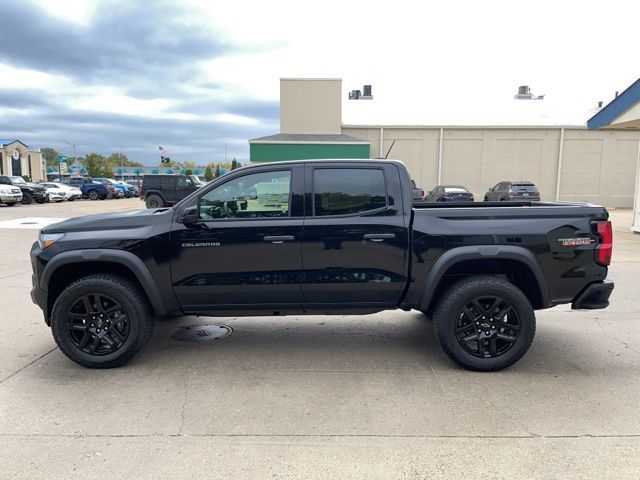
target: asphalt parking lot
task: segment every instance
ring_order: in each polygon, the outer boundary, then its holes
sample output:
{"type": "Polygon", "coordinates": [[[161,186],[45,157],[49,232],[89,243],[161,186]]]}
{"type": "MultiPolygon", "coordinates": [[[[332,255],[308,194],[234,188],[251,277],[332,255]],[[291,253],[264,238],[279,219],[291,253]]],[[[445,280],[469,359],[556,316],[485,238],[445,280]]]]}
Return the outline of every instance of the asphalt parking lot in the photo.
{"type": "Polygon", "coordinates": [[[613,210],[615,244],[610,276],[617,283],[609,309],[574,313],[566,305],[538,313],[537,338],[526,357],[507,371],[483,374],[464,371],[445,358],[432,334],[430,322],[417,312],[387,312],[366,316],[329,316],[159,320],[152,342],[125,367],[101,371],[85,369],[69,361],[56,347],[39,309],[29,299],[31,269],[28,254],[41,220],[143,206],[139,199],[0,207],[0,478],[368,478],[559,478],[640,478],[640,235],[630,234],[631,211],[613,210]],[[204,343],[177,342],[170,337],[176,326],[222,323],[234,329],[228,338],[204,343]]]}

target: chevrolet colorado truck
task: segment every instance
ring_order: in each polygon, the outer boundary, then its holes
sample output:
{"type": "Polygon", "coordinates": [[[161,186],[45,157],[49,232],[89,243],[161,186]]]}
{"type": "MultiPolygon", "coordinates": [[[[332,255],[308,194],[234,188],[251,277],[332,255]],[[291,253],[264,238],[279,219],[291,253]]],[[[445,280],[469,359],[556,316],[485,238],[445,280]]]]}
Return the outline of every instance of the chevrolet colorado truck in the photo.
{"type": "Polygon", "coordinates": [[[469,369],[487,371],[503,369],[521,359],[531,345],[536,327],[534,311],[568,303],[575,309],[607,308],[614,284],[606,277],[612,251],[612,230],[605,207],[582,203],[517,202],[413,203],[412,182],[402,162],[388,160],[309,160],[261,164],[240,168],[200,188],[173,207],[111,213],[73,218],[43,228],[31,250],[33,273],[32,301],[39,305],[60,349],[73,361],[91,368],[117,367],[132,358],[151,337],[156,316],[202,315],[207,316],[338,314],[368,314],[385,310],[419,310],[433,320],[434,331],[444,351],[452,360],[469,369]]]}

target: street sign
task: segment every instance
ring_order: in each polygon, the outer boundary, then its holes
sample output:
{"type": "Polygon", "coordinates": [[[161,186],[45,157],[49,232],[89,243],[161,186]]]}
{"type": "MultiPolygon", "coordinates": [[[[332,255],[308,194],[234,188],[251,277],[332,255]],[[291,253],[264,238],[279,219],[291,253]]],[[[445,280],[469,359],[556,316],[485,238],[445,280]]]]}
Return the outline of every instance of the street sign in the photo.
{"type": "Polygon", "coordinates": [[[57,161],[60,163],[66,162],[67,161],[67,157],[63,155],[58,155],[57,157],[57,161]]]}

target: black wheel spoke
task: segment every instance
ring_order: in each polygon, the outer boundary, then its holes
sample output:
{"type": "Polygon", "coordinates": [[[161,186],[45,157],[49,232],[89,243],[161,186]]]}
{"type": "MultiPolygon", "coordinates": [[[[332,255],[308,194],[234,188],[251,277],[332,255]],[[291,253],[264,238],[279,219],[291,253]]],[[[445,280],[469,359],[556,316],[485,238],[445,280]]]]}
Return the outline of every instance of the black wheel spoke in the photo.
{"type": "Polygon", "coordinates": [[[92,313],[93,311],[93,307],[89,298],[89,296],[85,296],[81,298],[85,309],[85,313],[88,314],[92,313]]]}
{"type": "Polygon", "coordinates": [[[84,334],[81,339],[78,345],[81,349],[86,347],[87,344],[91,336],[91,334],[87,331],[85,330],[84,334]]]}
{"type": "Polygon", "coordinates": [[[507,315],[512,308],[512,306],[511,305],[507,303],[505,307],[496,315],[495,316],[496,319],[501,320],[507,315]]]}
{"type": "Polygon", "coordinates": [[[478,333],[474,331],[474,333],[468,335],[462,338],[461,341],[466,342],[475,341],[479,341],[479,335],[478,333]]]}
{"type": "Polygon", "coordinates": [[[97,348],[101,342],[101,339],[97,336],[95,336],[93,342],[89,345],[88,350],[89,353],[95,353],[97,348]]]}
{"type": "Polygon", "coordinates": [[[497,338],[498,337],[494,336],[489,340],[489,348],[491,356],[493,357],[497,355],[497,338]]]}
{"type": "Polygon", "coordinates": [[[121,345],[126,339],[126,337],[116,328],[118,327],[112,327],[109,331],[109,335],[113,338],[116,339],[121,345]]]}
{"type": "Polygon", "coordinates": [[[507,335],[503,333],[499,333],[495,336],[499,339],[510,343],[515,343],[516,339],[517,339],[515,336],[507,335]]]}

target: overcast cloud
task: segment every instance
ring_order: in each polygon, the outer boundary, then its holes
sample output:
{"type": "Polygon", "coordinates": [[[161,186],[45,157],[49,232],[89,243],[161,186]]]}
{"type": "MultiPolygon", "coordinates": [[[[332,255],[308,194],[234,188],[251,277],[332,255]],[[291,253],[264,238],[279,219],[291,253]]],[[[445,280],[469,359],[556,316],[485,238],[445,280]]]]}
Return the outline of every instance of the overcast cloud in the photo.
{"type": "Polygon", "coordinates": [[[637,78],[637,22],[640,12],[637,2],[558,1],[542,0],[532,3],[491,1],[389,2],[351,2],[327,0],[312,7],[294,0],[215,2],[205,0],[161,1],[89,0],[0,0],[0,138],[18,138],[35,147],[50,146],[71,153],[64,139],[76,144],[79,154],[95,151],[107,154],[122,149],[132,158],[150,164],[157,162],[159,145],[166,146],[174,159],[204,162],[223,159],[226,143],[229,158],[248,159],[248,139],[279,132],[279,77],[343,77],[343,92],[371,83],[374,87],[373,102],[343,102],[343,122],[349,124],[584,124],[599,100],[606,102],[637,78]],[[536,94],[545,94],[545,100],[536,104],[515,102],[512,96],[520,84],[528,84],[536,94]]]}

